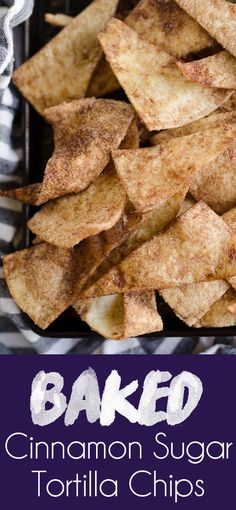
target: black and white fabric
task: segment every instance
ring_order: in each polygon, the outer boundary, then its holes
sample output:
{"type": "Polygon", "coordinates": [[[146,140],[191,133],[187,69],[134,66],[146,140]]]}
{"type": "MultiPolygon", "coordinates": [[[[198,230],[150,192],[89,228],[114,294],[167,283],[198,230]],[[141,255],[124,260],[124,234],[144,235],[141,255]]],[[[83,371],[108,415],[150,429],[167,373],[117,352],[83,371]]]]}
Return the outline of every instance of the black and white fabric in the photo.
{"type": "MultiPolygon", "coordinates": [[[[91,338],[47,338],[38,336],[31,330],[25,317],[11,298],[4,280],[0,263],[0,354],[22,353],[57,354],[75,353],[80,354],[192,354],[205,353],[236,354],[236,339],[231,337],[225,338],[183,338],[179,337],[167,338],[154,337],[142,338],[135,338],[122,342],[101,339],[100,337],[91,335],[91,338]]],[[[13,39],[12,28],[28,17],[31,13],[33,5],[32,0],[19,0],[2,2],[0,1],[0,129],[0,188],[5,189],[19,186],[22,182],[22,161],[20,101],[16,91],[9,85],[13,64],[13,39]]],[[[22,210],[21,205],[12,200],[0,197],[0,256],[21,247],[22,210]]]]}

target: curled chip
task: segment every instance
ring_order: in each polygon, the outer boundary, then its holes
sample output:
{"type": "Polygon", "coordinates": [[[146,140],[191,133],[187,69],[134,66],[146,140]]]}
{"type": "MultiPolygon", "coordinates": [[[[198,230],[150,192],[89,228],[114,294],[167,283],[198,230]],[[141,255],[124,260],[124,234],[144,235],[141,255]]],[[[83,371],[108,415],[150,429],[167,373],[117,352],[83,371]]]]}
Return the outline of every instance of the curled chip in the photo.
{"type": "Polygon", "coordinates": [[[212,305],[208,311],[202,318],[199,322],[195,324],[195,327],[203,327],[207,328],[211,327],[212,328],[236,326],[236,315],[231,312],[229,308],[235,304],[236,298],[236,293],[234,289],[230,288],[221,298],[212,305]]]}
{"type": "Polygon", "coordinates": [[[85,10],[71,21],[64,29],[36,54],[30,59],[20,66],[13,74],[13,80],[15,84],[26,98],[30,101],[37,111],[42,114],[46,108],[58,104],[62,101],[85,97],[90,79],[97,64],[102,55],[102,51],[97,39],[97,34],[102,30],[109,19],[114,15],[117,6],[118,0],[94,0],[85,10]]]}
{"type": "Polygon", "coordinates": [[[227,89],[236,89],[236,59],[226,51],[222,51],[218,53],[196,61],[188,62],[177,62],[178,67],[187,78],[206,87],[213,87],[227,89]]]}
{"type": "Polygon", "coordinates": [[[225,151],[232,142],[235,136],[236,130],[236,123],[225,123],[221,127],[179,138],[173,139],[156,147],[126,151],[122,150],[113,151],[112,155],[115,166],[122,183],[131,201],[137,210],[143,212],[150,210],[159,203],[175,194],[183,187],[189,184],[193,179],[193,174],[199,170],[203,165],[207,165],[221,153],[225,151]]]}
{"type": "Polygon", "coordinates": [[[46,13],[44,17],[45,21],[50,24],[57,27],[64,27],[68,25],[74,18],[70,16],[59,13],[55,14],[51,13],[46,13]]]}
{"type": "Polygon", "coordinates": [[[4,276],[7,282],[11,296],[22,310],[29,315],[36,324],[43,329],[47,328],[73,301],[73,289],[76,278],[76,252],[73,250],[66,250],[54,247],[46,243],[43,243],[36,246],[5,256],[3,260],[3,266],[4,276]]]}
{"type": "Polygon", "coordinates": [[[197,283],[171,289],[165,289],[160,292],[163,298],[174,311],[177,316],[190,327],[194,325],[198,321],[206,314],[211,306],[223,296],[230,286],[225,280],[216,280],[214,281],[197,283]]]}
{"type": "Polygon", "coordinates": [[[46,110],[46,119],[53,124],[55,141],[55,150],[46,167],[40,194],[38,198],[38,203],[45,202],[50,199],[59,197],[69,193],[76,193],[85,189],[103,170],[109,161],[111,150],[119,147],[127,132],[134,117],[134,112],[131,106],[126,103],[119,101],[89,98],[62,104],[46,110]]]}
{"type": "Polygon", "coordinates": [[[181,126],[207,115],[212,112],[229,98],[233,92],[215,89],[208,89],[187,79],[178,68],[173,57],[149,43],[128,26],[116,19],[112,19],[106,26],[104,30],[98,37],[107,58],[117,78],[137,112],[149,130],[157,130],[181,126]]]}
{"type": "Polygon", "coordinates": [[[206,130],[210,130],[215,128],[220,127],[225,123],[232,123],[236,122],[236,111],[225,112],[216,113],[211,114],[207,117],[178,128],[164,130],[152,136],[151,141],[152,145],[156,145],[162,142],[166,142],[173,138],[181,137],[185,136],[201,131],[206,130]]]}
{"type": "Polygon", "coordinates": [[[236,29],[236,6],[226,0],[176,0],[176,3],[181,7],[206,30],[226,49],[233,55],[236,57],[236,41],[235,37],[236,29]]]}
{"type": "Polygon", "coordinates": [[[92,184],[83,192],[76,194],[59,198],[46,204],[29,220],[28,225],[29,229],[43,240],[55,245],[66,248],[70,248],[77,244],[82,240],[98,233],[104,230],[110,229],[120,218],[124,209],[127,199],[126,194],[113,168],[108,168],[104,173],[99,176],[96,181],[92,184]]]}
{"type": "Polygon", "coordinates": [[[87,322],[92,329],[107,338],[118,340],[133,337],[147,333],[161,331],[163,328],[162,320],[157,310],[154,291],[141,291],[139,292],[132,292],[125,294],[117,294],[109,296],[103,296],[92,299],[78,301],[74,307],[83,320],[87,322]]]}
{"type": "Polygon", "coordinates": [[[203,49],[212,46],[214,41],[205,30],[183,10],[179,8],[175,1],[171,0],[141,0],[125,20],[125,23],[131,27],[143,37],[160,49],[177,57],[181,57],[194,52],[198,52],[203,49]]]}
{"type": "Polygon", "coordinates": [[[145,288],[154,289],[162,289],[211,280],[224,278],[236,274],[236,238],[230,227],[203,202],[199,202],[180,216],[163,232],[143,244],[107,274],[83,293],[83,297],[92,297],[101,295],[126,292],[145,288]]]}

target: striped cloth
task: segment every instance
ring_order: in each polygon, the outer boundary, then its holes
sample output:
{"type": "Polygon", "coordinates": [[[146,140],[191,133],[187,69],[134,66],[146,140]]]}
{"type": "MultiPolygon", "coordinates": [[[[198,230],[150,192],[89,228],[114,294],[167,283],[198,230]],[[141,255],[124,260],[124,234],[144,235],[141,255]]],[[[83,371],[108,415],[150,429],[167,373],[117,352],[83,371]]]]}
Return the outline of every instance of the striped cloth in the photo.
{"type": "MultiPolygon", "coordinates": [[[[236,354],[236,339],[231,337],[225,338],[202,338],[197,337],[180,338],[140,337],[121,342],[109,340],[104,340],[98,336],[91,335],[91,338],[60,338],[40,337],[31,330],[25,317],[11,298],[2,274],[2,269],[0,264],[0,354],[20,353],[59,354],[71,353],[86,354],[166,354],[215,353],[236,354]]],[[[12,6],[8,10],[0,4],[0,67],[1,71],[0,82],[0,188],[5,189],[18,186],[22,183],[22,152],[21,143],[22,137],[21,126],[20,103],[18,95],[12,86],[6,88],[9,83],[13,65],[12,27],[25,19],[32,11],[32,1],[19,0],[14,2],[10,1],[4,3],[12,6]]],[[[0,197],[0,256],[22,247],[21,242],[22,212],[21,205],[12,200],[0,197]]]]}

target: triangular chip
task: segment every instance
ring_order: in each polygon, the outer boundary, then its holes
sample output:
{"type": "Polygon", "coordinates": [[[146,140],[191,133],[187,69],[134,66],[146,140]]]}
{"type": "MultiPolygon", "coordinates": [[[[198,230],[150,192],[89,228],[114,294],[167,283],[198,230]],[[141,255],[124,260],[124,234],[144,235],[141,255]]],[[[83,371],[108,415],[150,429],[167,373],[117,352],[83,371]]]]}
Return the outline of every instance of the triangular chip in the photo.
{"type": "Polygon", "coordinates": [[[220,299],[223,294],[229,289],[230,285],[224,280],[217,280],[210,282],[205,282],[188,285],[171,289],[165,289],[160,292],[162,297],[173,310],[178,317],[189,326],[192,326],[205,315],[213,303],[220,299]]]}
{"type": "Polygon", "coordinates": [[[28,228],[42,239],[55,245],[66,248],[70,248],[74,246],[84,239],[103,231],[109,229],[118,221],[122,214],[127,199],[126,194],[113,168],[109,168],[102,174],[84,191],[78,194],[63,197],[50,202],[42,207],[28,222],[28,228]]]}
{"type": "Polygon", "coordinates": [[[91,278],[87,279],[85,287],[86,289],[92,285],[113,267],[118,264],[136,249],[163,229],[174,219],[179,211],[187,191],[187,187],[172,197],[171,199],[165,200],[156,208],[142,215],[137,213],[134,216],[132,226],[132,219],[128,214],[129,231],[122,245],[121,242],[117,243],[117,248],[113,249],[110,254],[108,253],[101,264],[97,266],[97,270],[93,273],[91,278]],[[134,225],[135,228],[130,228],[134,225]]]}
{"type": "Polygon", "coordinates": [[[236,298],[236,294],[235,290],[231,288],[216,302],[213,304],[209,310],[199,322],[194,325],[195,327],[216,328],[228,327],[236,325],[236,315],[231,313],[229,310],[230,306],[234,305],[236,298]]]}
{"type": "Polygon", "coordinates": [[[236,129],[236,123],[230,124],[223,124],[222,127],[171,140],[156,147],[126,151],[118,150],[112,153],[113,159],[117,172],[126,191],[131,201],[137,210],[143,212],[150,210],[163,200],[169,198],[176,193],[184,186],[188,185],[193,179],[194,172],[214,159],[230,145],[235,137],[236,129]]]}
{"type": "Polygon", "coordinates": [[[48,327],[71,303],[73,295],[73,287],[76,280],[76,254],[74,250],[66,250],[51,246],[46,243],[42,243],[34,247],[13,253],[3,258],[3,266],[4,276],[7,282],[10,293],[15,301],[22,310],[29,315],[34,322],[40,327],[44,329],[48,327]]]}
{"type": "Polygon", "coordinates": [[[197,60],[190,62],[177,62],[178,67],[187,78],[206,87],[214,87],[226,89],[236,89],[236,59],[225,50],[218,53],[199,60],[197,60]]]}
{"type": "Polygon", "coordinates": [[[190,192],[196,200],[202,200],[210,206],[213,210],[219,214],[222,214],[236,205],[236,142],[232,146],[220,155],[213,161],[201,168],[199,172],[195,173],[190,186],[190,192]]]}
{"type": "Polygon", "coordinates": [[[86,291],[83,293],[83,297],[92,297],[100,295],[126,292],[143,288],[158,289],[173,287],[210,280],[221,279],[236,274],[236,239],[232,231],[221,218],[216,215],[205,203],[199,202],[176,219],[165,232],[161,233],[137,249],[118,265],[86,291]]]}
{"type": "Polygon", "coordinates": [[[41,203],[54,198],[70,193],[75,193],[84,190],[103,170],[109,161],[110,157],[110,151],[118,147],[125,136],[134,117],[134,113],[132,107],[126,103],[119,101],[90,98],[62,104],[46,110],[46,119],[53,124],[55,140],[55,150],[47,164],[39,199],[41,203]]]}
{"type": "Polygon", "coordinates": [[[157,310],[155,296],[155,292],[151,291],[141,291],[139,292],[133,292],[125,294],[117,294],[109,296],[104,296],[88,300],[80,301],[74,307],[84,321],[86,321],[92,329],[107,338],[116,340],[125,339],[152,332],[162,331],[163,327],[162,320],[157,310]]]}
{"type": "Polygon", "coordinates": [[[102,97],[111,93],[119,89],[120,85],[111,68],[109,64],[106,60],[104,55],[100,60],[94,72],[89,85],[86,96],[89,97],[102,97]]]}
{"type": "Polygon", "coordinates": [[[19,201],[26,204],[37,205],[38,205],[38,200],[39,194],[41,190],[41,183],[37,183],[33,184],[30,184],[23,187],[9,190],[0,191],[0,196],[3,196],[11,198],[19,201]]]}
{"type": "Polygon", "coordinates": [[[236,6],[226,0],[176,0],[176,3],[181,7],[206,30],[226,49],[233,55],[236,57],[236,41],[235,37],[236,29],[236,6]]]}
{"type": "Polygon", "coordinates": [[[228,99],[230,92],[222,90],[205,88],[186,79],[176,65],[175,59],[163,51],[159,51],[155,46],[147,42],[132,29],[117,19],[113,19],[106,26],[105,30],[98,37],[107,58],[117,78],[143,122],[149,130],[157,130],[176,127],[186,124],[209,114],[228,99]]]}
{"type": "Polygon", "coordinates": [[[236,111],[230,111],[228,112],[223,112],[219,113],[215,112],[204,118],[178,128],[164,130],[152,136],[151,141],[152,145],[157,145],[162,142],[166,142],[173,138],[181,137],[196,133],[200,131],[213,129],[219,127],[224,123],[236,122],[236,111]]]}
{"type": "Polygon", "coordinates": [[[211,46],[214,42],[207,32],[183,10],[179,8],[175,1],[169,0],[141,0],[125,20],[125,23],[139,33],[142,37],[162,50],[177,57],[181,57],[194,52],[198,52],[203,49],[211,46]]]}
{"type": "Polygon", "coordinates": [[[115,13],[118,1],[116,0],[94,0],[84,11],[75,18],[64,29],[36,54],[22,65],[14,72],[13,79],[15,84],[26,98],[30,101],[39,113],[43,113],[46,108],[74,98],[81,98],[85,96],[92,74],[102,54],[101,48],[97,39],[97,35],[103,28],[107,22],[115,13]]]}

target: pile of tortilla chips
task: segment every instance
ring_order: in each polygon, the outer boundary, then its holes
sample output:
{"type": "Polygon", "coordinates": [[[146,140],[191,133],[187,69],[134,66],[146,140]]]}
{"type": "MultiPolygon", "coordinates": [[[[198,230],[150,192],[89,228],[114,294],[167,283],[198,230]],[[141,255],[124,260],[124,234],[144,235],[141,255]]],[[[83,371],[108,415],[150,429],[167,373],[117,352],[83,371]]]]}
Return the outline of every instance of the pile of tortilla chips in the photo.
{"type": "Polygon", "coordinates": [[[46,166],[42,182],[27,185],[19,189],[0,191],[1,195],[39,207],[28,223],[29,230],[36,236],[31,247],[5,256],[3,260],[4,274],[11,294],[19,306],[40,328],[45,329],[70,306],[92,329],[105,337],[117,340],[165,330],[165,316],[161,317],[163,300],[188,327],[223,327],[236,325],[236,6],[224,0],[147,0],[124,2],[116,0],[93,0],[85,10],[73,18],[62,13],[45,15],[45,20],[61,30],[37,53],[14,72],[13,81],[25,97],[53,128],[54,151],[46,166]],[[122,88],[121,100],[110,94],[122,88]]]}

